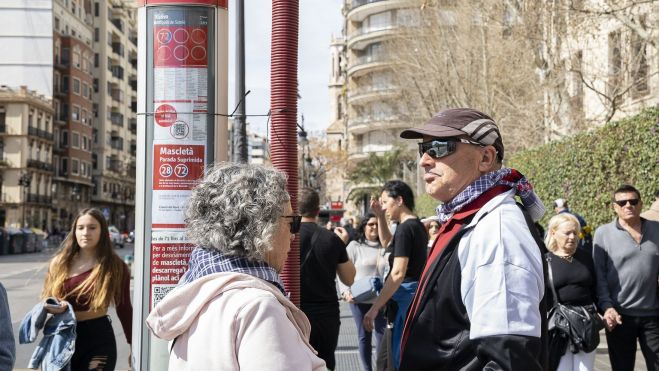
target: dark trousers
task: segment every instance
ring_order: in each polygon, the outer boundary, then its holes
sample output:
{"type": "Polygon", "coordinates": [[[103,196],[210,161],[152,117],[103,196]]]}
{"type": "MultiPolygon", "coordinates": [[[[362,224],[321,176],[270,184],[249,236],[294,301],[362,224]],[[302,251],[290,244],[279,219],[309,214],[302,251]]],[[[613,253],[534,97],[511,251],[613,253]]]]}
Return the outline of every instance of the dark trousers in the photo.
{"type": "Polygon", "coordinates": [[[335,358],[335,351],[337,346],[340,326],[340,320],[338,312],[336,315],[316,316],[318,315],[307,315],[311,326],[311,330],[309,342],[318,353],[318,356],[326,362],[326,367],[330,370],[334,370],[336,365],[335,358]]]}
{"type": "Polygon", "coordinates": [[[86,321],[79,321],[76,325],[76,334],[75,350],[70,363],[72,371],[93,370],[114,370],[116,365],[117,355],[117,351],[116,342],[113,329],[109,317],[106,316],[86,321]]]}
{"type": "MultiPolygon", "coordinates": [[[[351,302],[350,307],[357,328],[359,343],[360,358],[362,366],[365,371],[373,371],[372,362],[372,332],[367,332],[363,325],[363,320],[364,316],[372,306],[371,304],[352,304],[351,302]]],[[[376,355],[379,349],[386,325],[386,321],[382,313],[378,313],[378,315],[375,319],[375,324],[374,329],[376,341],[376,355]]]]}
{"type": "Polygon", "coordinates": [[[614,330],[606,333],[610,361],[612,366],[612,371],[633,371],[634,367],[637,348],[637,339],[640,344],[643,355],[645,359],[648,371],[659,371],[659,316],[651,317],[639,317],[622,315],[622,325],[616,326],[614,330]]]}

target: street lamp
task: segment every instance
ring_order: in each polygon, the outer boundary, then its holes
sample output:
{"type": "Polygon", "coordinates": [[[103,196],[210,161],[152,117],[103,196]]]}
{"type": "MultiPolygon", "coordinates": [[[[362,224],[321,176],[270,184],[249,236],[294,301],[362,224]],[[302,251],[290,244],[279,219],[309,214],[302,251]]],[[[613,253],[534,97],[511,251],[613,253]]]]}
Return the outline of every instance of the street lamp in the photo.
{"type": "Polygon", "coordinates": [[[302,125],[296,123],[296,124],[300,130],[298,132],[298,143],[302,150],[301,156],[302,160],[300,166],[301,164],[301,174],[302,186],[305,187],[308,185],[306,180],[305,173],[305,158],[306,160],[305,152],[305,148],[307,148],[309,144],[307,137],[307,133],[304,128],[304,117],[302,114],[302,125]]]}
{"type": "Polygon", "coordinates": [[[19,180],[18,184],[23,187],[23,193],[24,195],[23,200],[22,221],[21,228],[25,227],[25,216],[26,212],[28,191],[30,187],[32,175],[31,172],[27,172],[22,174],[19,180]]]}

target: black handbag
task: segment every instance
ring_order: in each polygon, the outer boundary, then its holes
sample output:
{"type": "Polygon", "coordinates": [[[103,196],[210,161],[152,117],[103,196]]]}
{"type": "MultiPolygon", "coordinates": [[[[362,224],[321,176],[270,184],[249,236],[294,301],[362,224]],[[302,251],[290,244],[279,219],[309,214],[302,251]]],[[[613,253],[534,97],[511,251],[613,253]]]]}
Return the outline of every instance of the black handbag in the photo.
{"type": "Polygon", "coordinates": [[[555,300],[554,306],[549,310],[549,316],[548,327],[549,331],[558,331],[570,340],[570,348],[573,353],[581,351],[588,353],[594,351],[600,343],[599,331],[604,328],[604,324],[594,304],[586,306],[576,306],[561,304],[553,283],[551,263],[551,257],[547,254],[549,283],[555,300]]]}
{"type": "Polygon", "coordinates": [[[351,294],[355,303],[362,303],[367,302],[377,297],[381,290],[383,285],[382,280],[379,276],[368,276],[354,282],[350,288],[351,294]]]}

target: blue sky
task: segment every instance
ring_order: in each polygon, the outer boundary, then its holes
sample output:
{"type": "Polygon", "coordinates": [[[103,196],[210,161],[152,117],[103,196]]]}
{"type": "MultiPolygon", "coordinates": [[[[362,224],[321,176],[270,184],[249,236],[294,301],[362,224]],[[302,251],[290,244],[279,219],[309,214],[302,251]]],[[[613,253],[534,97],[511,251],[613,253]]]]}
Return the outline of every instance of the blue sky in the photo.
{"type": "MultiPolygon", "coordinates": [[[[342,21],[341,10],[342,0],[300,0],[300,8],[298,76],[302,99],[298,101],[298,113],[305,114],[305,128],[310,131],[321,131],[329,125],[329,100],[328,85],[330,69],[329,46],[332,35],[340,36],[342,21]]],[[[246,90],[251,90],[246,101],[247,115],[267,114],[270,104],[270,57],[271,31],[271,0],[245,0],[245,26],[246,90]]],[[[229,113],[235,108],[234,63],[235,58],[234,49],[235,2],[230,0],[229,7],[229,113]]],[[[251,130],[265,134],[267,117],[248,117],[251,130]]]]}

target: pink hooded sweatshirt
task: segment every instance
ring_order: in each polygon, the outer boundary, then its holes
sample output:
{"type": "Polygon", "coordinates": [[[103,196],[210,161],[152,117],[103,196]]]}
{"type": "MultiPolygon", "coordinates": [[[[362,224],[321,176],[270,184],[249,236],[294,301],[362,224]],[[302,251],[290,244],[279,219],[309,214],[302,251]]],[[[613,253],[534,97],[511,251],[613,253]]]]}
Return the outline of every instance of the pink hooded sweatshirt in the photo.
{"type": "Polygon", "coordinates": [[[167,295],[151,312],[146,321],[147,325],[154,335],[165,340],[176,340],[171,348],[169,363],[169,370],[294,370],[325,370],[325,362],[318,357],[309,343],[310,325],[305,315],[272,284],[249,275],[238,273],[214,273],[179,287],[167,295]]]}

